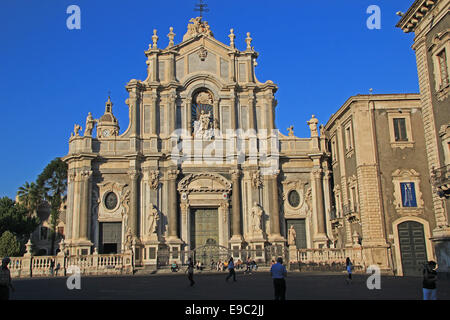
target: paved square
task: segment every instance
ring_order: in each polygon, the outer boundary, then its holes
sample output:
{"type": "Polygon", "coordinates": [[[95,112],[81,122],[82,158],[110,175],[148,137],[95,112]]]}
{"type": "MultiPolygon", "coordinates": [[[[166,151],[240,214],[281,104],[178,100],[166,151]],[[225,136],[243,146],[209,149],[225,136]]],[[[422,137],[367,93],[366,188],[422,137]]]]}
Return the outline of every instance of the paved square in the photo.
{"type": "MultiPolygon", "coordinates": [[[[81,277],[81,290],[69,290],[66,285],[67,277],[55,278],[15,279],[13,283],[16,289],[11,298],[16,300],[27,299],[123,299],[182,300],[273,300],[272,280],[268,272],[260,272],[250,275],[245,275],[241,272],[237,272],[237,282],[225,281],[226,273],[215,274],[197,273],[193,276],[196,282],[195,287],[189,287],[189,282],[186,275],[182,272],[174,274],[144,275],[108,277],[81,277]]],[[[366,281],[369,275],[354,275],[353,284],[347,284],[345,280],[345,274],[331,273],[298,273],[290,272],[287,279],[287,300],[294,300],[317,299],[338,300],[422,300],[422,277],[381,277],[381,290],[367,290],[366,281]]],[[[438,299],[450,300],[450,280],[438,280],[438,299]]]]}

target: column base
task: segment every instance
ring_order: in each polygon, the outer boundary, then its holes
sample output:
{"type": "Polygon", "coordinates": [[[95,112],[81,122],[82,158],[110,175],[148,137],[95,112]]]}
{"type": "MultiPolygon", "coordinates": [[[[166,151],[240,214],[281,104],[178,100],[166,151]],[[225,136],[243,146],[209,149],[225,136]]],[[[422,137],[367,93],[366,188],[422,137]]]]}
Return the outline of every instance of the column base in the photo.
{"type": "Polygon", "coordinates": [[[71,243],[72,253],[78,256],[83,255],[90,255],[91,253],[91,249],[93,245],[89,240],[85,239],[82,239],[74,241],[71,243]]]}
{"type": "MultiPolygon", "coordinates": [[[[327,248],[328,246],[329,240],[326,234],[318,234],[313,238],[313,242],[314,248],[327,248]]],[[[351,245],[353,245],[352,242],[351,245]]]]}
{"type": "Polygon", "coordinates": [[[169,237],[166,242],[166,243],[169,248],[169,263],[173,263],[174,262],[178,263],[183,260],[182,259],[182,254],[181,249],[183,244],[182,240],[176,237],[169,237]]]}

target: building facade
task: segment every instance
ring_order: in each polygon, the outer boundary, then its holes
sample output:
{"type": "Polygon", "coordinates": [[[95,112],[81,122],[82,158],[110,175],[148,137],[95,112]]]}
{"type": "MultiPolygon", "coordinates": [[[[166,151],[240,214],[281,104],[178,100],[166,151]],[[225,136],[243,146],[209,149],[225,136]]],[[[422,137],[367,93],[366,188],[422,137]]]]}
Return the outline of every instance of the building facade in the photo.
{"type": "Polygon", "coordinates": [[[329,248],[327,224],[331,201],[330,177],[325,141],[319,136],[318,121],[314,116],[307,123],[312,131],[309,138],[296,138],[292,127],[288,128],[289,133],[286,137],[275,128],[276,86],[272,81],[259,82],[255,74],[257,54],[252,45],[252,39],[247,32],[245,52],[235,48],[235,34],[230,30],[228,45],[216,40],[208,24],[200,18],[191,19],[181,43],[175,45],[173,28],[168,34],[169,44],[164,50],[158,47],[158,35],[155,29],[149,49],[145,51],[148,75],[145,80],[131,80],[127,85],[130,122],[127,129],[120,135],[118,122],[114,115],[112,102],[108,98],[103,116],[96,120],[89,112],[83,135],[81,125],[75,125],[69,144],[69,153],[62,159],[68,163],[68,182],[65,245],[71,255],[133,251],[136,265],[155,265],[164,252],[169,252],[168,261],[185,261],[192,251],[207,245],[214,245],[233,250],[233,257],[244,259],[242,249],[252,250],[253,259],[264,260],[263,252],[267,247],[286,248],[290,228],[296,231],[289,244],[293,248],[329,248]]]}
{"type": "Polygon", "coordinates": [[[440,271],[450,273],[450,228],[449,224],[450,194],[450,106],[449,92],[450,88],[449,69],[450,41],[450,0],[416,0],[398,23],[397,27],[402,29],[406,33],[414,32],[414,43],[412,47],[416,54],[421,103],[423,115],[423,122],[425,131],[427,162],[432,184],[433,209],[435,214],[436,225],[432,233],[432,238],[435,248],[440,271]]]}
{"type": "Polygon", "coordinates": [[[388,95],[360,95],[352,97],[332,116],[324,128],[329,147],[333,180],[333,192],[334,196],[330,225],[334,246],[340,248],[363,246],[365,252],[370,248],[376,263],[384,269],[391,270],[398,275],[410,275],[419,273],[422,264],[435,256],[430,238],[436,223],[433,210],[431,188],[426,160],[426,151],[420,99],[419,94],[390,94],[388,95]]]}

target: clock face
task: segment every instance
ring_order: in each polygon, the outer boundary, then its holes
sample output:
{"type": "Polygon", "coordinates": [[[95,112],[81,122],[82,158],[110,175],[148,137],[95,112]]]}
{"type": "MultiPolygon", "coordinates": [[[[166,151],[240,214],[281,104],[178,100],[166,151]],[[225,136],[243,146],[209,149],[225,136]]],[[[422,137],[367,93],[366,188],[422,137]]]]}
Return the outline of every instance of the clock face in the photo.
{"type": "Polygon", "coordinates": [[[299,206],[300,202],[300,197],[299,193],[295,190],[292,190],[288,195],[288,201],[291,206],[291,207],[295,208],[299,206]]]}
{"type": "Polygon", "coordinates": [[[117,197],[115,193],[113,192],[109,192],[105,197],[104,203],[105,201],[105,206],[108,210],[112,210],[116,207],[117,203],[117,197]]]}
{"type": "Polygon", "coordinates": [[[103,136],[105,137],[109,137],[110,136],[110,132],[109,129],[104,129],[103,132],[103,136]]]}

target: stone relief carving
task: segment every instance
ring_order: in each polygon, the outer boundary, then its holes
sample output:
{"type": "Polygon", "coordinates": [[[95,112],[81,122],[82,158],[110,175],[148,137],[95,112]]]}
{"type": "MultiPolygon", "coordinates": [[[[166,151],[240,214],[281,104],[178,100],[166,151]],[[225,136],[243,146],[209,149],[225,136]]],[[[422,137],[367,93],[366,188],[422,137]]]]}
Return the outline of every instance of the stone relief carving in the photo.
{"type": "Polygon", "coordinates": [[[126,216],[129,210],[129,190],[127,185],[116,182],[108,182],[104,183],[97,184],[98,190],[97,205],[98,203],[98,220],[123,220],[124,216],[126,216]],[[105,197],[111,192],[115,193],[118,200],[119,204],[113,208],[107,209],[105,202],[105,197]]]}
{"type": "Polygon", "coordinates": [[[197,17],[189,20],[190,24],[188,24],[186,33],[183,37],[183,41],[187,40],[196,36],[199,35],[203,34],[207,36],[213,37],[213,34],[208,23],[206,21],[202,21],[202,17],[197,17]]]}
{"type": "Polygon", "coordinates": [[[151,189],[156,190],[158,189],[159,183],[159,170],[151,170],[149,173],[149,185],[151,189]]]}
{"type": "Polygon", "coordinates": [[[183,192],[216,192],[229,193],[232,187],[231,182],[222,176],[217,174],[209,173],[202,173],[190,174],[181,180],[178,185],[178,191],[183,192]]]}
{"type": "Polygon", "coordinates": [[[251,172],[251,183],[253,188],[260,188],[262,185],[261,175],[259,170],[256,170],[251,172]]]}
{"type": "Polygon", "coordinates": [[[211,105],[213,104],[213,98],[211,93],[207,92],[200,92],[196,97],[196,104],[211,105]]]}

